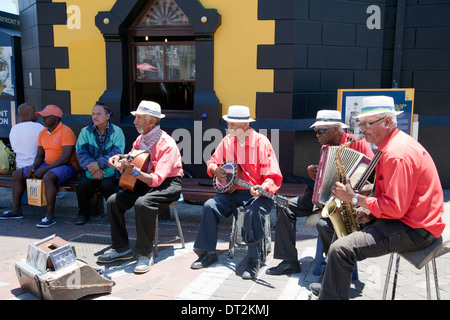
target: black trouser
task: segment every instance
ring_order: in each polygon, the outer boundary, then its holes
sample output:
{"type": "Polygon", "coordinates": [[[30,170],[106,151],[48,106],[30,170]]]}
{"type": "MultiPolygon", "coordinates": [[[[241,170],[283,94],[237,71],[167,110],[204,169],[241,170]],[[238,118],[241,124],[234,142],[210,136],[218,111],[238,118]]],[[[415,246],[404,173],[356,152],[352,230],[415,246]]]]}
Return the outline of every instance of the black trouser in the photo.
{"type": "Polygon", "coordinates": [[[277,219],[275,228],[276,232],[275,235],[274,258],[279,259],[293,261],[299,260],[296,248],[296,224],[297,220],[296,217],[304,217],[312,214],[313,204],[310,196],[306,195],[290,199],[290,204],[288,208],[284,208],[280,213],[277,219]]]}
{"type": "Polygon", "coordinates": [[[181,177],[167,178],[159,187],[152,188],[142,183],[138,183],[134,192],[127,190],[121,190],[111,196],[107,202],[107,210],[110,223],[111,236],[112,240],[112,248],[118,252],[122,252],[129,249],[129,243],[124,214],[129,209],[134,206],[137,238],[134,252],[141,255],[148,256],[152,253],[156,222],[159,212],[169,207],[172,202],[178,200],[181,192],[181,177]]]}
{"type": "Polygon", "coordinates": [[[399,220],[391,219],[376,219],[374,223],[368,225],[360,231],[353,232],[347,236],[339,238],[331,244],[327,257],[327,263],[320,293],[319,299],[349,299],[349,290],[354,269],[356,263],[368,258],[381,256],[393,252],[403,252],[425,248],[431,244],[436,238],[424,229],[414,229],[408,226],[399,220]]]}
{"type": "Polygon", "coordinates": [[[272,199],[265,197],[253,197],[248,190],[237,190],[230,194],[219,193],[212,198],[206,201],[203,207],[203,213],[196,239],[194,244],[194,248],[203,250],[212,251],[216,249],[218,228],[221,221],[233,215],[237,206],[245,206],[245,211],[243,229],[243,239],[248,245],[248,258],[252,259],[260,257],[260,241],[265,235],[264,225],[266,217],[268,219],[271,210],[274,204],[272,199]]]}
{"type": "Polygon", "coordinates": [[[80,175],[80,182],[76,188],[77,199],[78,199],[79,214],[84,216],[89,217],[91,212],[91,199],[94,194],[96,189],[100,190],[101,194],[105,197],[106,200],[120,189],[118,185],[118,180],[115,175],[111,177],[100,180],[96,180],[90,179],[86,177],[86,171],[81,170],[80,175]]]}

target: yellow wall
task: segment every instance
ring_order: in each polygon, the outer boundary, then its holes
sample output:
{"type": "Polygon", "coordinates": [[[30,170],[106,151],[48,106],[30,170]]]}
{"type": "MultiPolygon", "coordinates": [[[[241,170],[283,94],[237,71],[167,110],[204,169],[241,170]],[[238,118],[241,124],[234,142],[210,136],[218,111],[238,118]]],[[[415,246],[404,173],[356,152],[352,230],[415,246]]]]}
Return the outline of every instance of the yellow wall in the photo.
{"type": "Polygon", "coordinates": [[[110,11],[116,0],[72,0],[64,1],[54,0],[54,2],[66,2],[69,11],[72,4],[80,8],[79,12],[70,11],[67,13],[68,19],[68,25],[54,25],[54,43],[55,47],[68,47],[69,59],[69,69],[56,69],[56,90],[69,90],[71,99],[71,114],[91,114],[93,106],[106,89],[106,70],[105,45],[103,37],[101,33],[95,25],[95,17],[99,11],[110,11]]]}
{"type": "Polygon", "coordinates": [[[257,18],[258,0],[200,0],[205,8],[216,8],[221,15],[222,23],[215,33],[214,44],[214,87],[217,95],[222,104],[222,113],[226,114],[229,106],[235,104],[245,105],[249,107],[254,118],[255,115],[256,92],[273,92],[273,70],[257,70],[257,44],[274,44],[275,22],[272,20],[260,22],[257,18]]]}
{"type": "MultiPolygon", "coordinates": [[[[273,70],[257,70],[257,44],[273,44],[275,26],[274,21],[257,21],[257,10],[258,0],[200,0],[205,8],[216,8],[222,17],[222,23],[216,32],[214,42],[215,47],[214,58],[214,87],[217,95],[223,106],[223,113],[227,113],[228,105],[237,104],[247,105],[250,109],[253,117],[255,117],[256,92],[273,92],[273,70]]],[[[69,29],[76,21],[76,13],[68,13],[68,25],[54,26],[54,41],[56,46],[69,47],[69,69],[56,69],[56,90],[70,90],[72,114],[90,114],[94,103],[99,98],[106,88],[106,73],[105,50],[103,37],[95,25],[94,19],[99,11],[109,11],[114,4],[116,0],[72,0],[64,1],[54,0],[54,2],[66,2],[68,9],[72,5],[79,6],[81,21],[80,28],[69,29]]]]}

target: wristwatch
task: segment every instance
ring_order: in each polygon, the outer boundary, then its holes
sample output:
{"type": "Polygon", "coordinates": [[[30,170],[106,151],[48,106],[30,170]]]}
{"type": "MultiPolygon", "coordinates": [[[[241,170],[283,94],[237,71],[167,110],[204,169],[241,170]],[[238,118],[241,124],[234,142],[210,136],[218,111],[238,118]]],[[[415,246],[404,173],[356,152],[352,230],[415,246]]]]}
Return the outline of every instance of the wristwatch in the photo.
{"type": "Polygon", "coordinates": [[[358,193],[355,193],[352,199],[352,205],[355,206],[357,205],[357,203],[359,195],[358,193]]]}

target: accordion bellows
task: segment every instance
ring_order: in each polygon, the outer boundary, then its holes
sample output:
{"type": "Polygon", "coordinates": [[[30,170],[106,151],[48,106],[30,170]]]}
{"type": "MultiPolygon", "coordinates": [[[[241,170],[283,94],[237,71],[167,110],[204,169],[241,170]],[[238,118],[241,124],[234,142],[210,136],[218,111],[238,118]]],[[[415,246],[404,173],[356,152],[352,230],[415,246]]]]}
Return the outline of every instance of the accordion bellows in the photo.
{"type": "MultiPolygon", "coordinates": [[[[324,146],[321,155],[312,198],[314,205],[322,206],[331,198],[331,188],[338,179],[337,176],[335,162],[335,153],[338,147],[339,146],[324,146]]],[[[340,153],[346,175],[350,180],[352,186],[354,186],[360,179],[366,170],[372,160],[362,153],[350,148],[344,148],[340,153]]]]}

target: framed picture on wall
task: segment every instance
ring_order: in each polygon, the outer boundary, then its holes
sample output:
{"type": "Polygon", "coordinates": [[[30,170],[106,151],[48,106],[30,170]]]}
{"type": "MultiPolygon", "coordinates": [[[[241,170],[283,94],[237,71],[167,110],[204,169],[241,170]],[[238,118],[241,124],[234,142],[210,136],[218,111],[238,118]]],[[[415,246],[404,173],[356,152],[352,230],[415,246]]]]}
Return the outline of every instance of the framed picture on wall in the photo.
{"type": "Polygon", "coordinates": [[[348,132],[358,134],[360,130],[354,117],[360,114],[362,105],[362,101],[365,97],[378,95],[391,96],[394,100],[396,111],[403,111],[403,113],[397,116],[397,128],[412,136],[413,134],[413,119],[414,97],[415,92],[413,88],[408,88],[406,89],[338,89],[337,109],[341,112],[343,120],[348,126],[348,132]]]}

